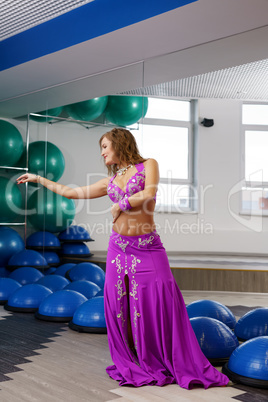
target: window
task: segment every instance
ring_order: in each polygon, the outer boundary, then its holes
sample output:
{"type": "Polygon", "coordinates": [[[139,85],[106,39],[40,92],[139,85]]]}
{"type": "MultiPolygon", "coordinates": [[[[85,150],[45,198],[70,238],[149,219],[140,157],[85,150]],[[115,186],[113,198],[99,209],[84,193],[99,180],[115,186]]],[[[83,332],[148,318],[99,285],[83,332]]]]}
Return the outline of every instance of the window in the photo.
{"type": "Polygon", "coordinates": [[[243,167],[245,182],[245,184],[242,189],[242,212],[257,215],[268,215],[268,129],[268,104],[246,104],[248,103],[242,105],[242,131],[243,147],[244,151],[243,156],[243,167]]]}
{"type": "Polygon", "coordinates": [[[145,158],[149,157],[154,158],[158,161],[160,169],[160,181],[158,189],[157,203],[156,207],[157,211],[170,212],[191,212],[196,208],[193,187],[193,121],[195,101],[183,101],[167,99],[153,98],[149,98],[149,104],[147,114],[140,124],[138,129],[132,132],[135,137],[141,153],[145,158]]]}

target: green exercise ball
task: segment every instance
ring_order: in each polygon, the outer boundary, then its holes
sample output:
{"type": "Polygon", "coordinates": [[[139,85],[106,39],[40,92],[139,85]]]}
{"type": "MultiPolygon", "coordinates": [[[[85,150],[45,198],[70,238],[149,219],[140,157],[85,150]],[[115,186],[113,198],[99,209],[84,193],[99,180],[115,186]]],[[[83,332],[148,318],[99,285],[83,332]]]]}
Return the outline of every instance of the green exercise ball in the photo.
{"type": "Polygon", "coordinates": [[[72,199],[68,199],[57,194],[51,191],[44,188],[40,188],[30,195],[27,207],[27,215],[30,222],[37,230],[41,230],[50,232],[54,233],[63,231],[71,224],[74,218],[75,214],[75,204],[72,199]]]}
{"type": "Polygon", "coordinates": [[[55,145],[49,142],[43,141],[38,141],[30,143],[29,148],[29,172],[34,173],[53,181],[57,181],[62,175],[64,171],[65,167],[65,160],[63,155],[59,148],[55,145]]]}
{"type": "Polygon", "coordinates": [[[69,105],[68,104],[65,108],[70,117],[77,120],[90,121],[97,119],[104,111],[106,107],[108,100],[108,96],[103,96],[105,97],[100,97],[81,102],[69,105]]]}
{"type": "Polygon", "coordinates": [[[23,150],[23,140],[21,135],[18,129],[12,124],[4,120],[0,120],[0,166],[14,166],[20,158],[22,154],[23,150]]]}
{"type": "Polygon", "coordinates": [[[105,110],[105,115],[107,120],[116,125],[122,126],[124,127],[136,123],[138,120],[146,115],[148,107],[148,98],[144,97],[132,96],[109,96],[108,102],[107,106],[105,110]]]}
{"type": "Polygon", "coordinates": [[[23,205],[22,196],[17,184],[12,180],[10,180],[5,177],[0,177],[0,223],[10,223],[17,219],[20,215],[24,217],[24,212],[23,205]]]}
{"type": "Polygon", "coordinates": [[[52,116],[56,117],[60,115],[63,109],[63,106],[59,107],[54,108],[39,112],[36,112],[36,114],[44,115],[44,117],[31,115],[30,118],[33,120],[40,122],[44,122],[53,120],[53,117],[45,117],[46,116],[52,116]]]}

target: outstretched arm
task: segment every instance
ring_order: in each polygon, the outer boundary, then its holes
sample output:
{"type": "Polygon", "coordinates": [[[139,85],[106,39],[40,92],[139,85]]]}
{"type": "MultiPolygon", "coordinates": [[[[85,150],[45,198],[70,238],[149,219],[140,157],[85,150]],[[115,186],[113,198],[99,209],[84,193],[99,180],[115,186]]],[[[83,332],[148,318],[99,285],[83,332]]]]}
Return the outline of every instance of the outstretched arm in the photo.
{"type": "Polygon", "coordinates": [[[31,173],[27,173],[17,178],[17,184],[26,183],[26,182],[39,183],[48,189],[56,193],[69,199],[91,199],[101,197],[107,194],[107,189],[109,178],[105,178],[100,180],[92,185],[74,188],[69,187],[49,180],[43,177],[31,173]]]}

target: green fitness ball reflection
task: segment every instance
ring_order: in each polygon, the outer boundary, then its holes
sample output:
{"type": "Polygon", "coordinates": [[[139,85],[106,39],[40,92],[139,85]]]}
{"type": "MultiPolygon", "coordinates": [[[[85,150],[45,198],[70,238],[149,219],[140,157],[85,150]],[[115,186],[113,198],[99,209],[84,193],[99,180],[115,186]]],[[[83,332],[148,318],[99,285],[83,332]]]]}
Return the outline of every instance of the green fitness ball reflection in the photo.
{"type": "Polygon", "coordinates": [[[18,219],[20,215],[24,217],[24,211],[23,207],[22,196],[17,184],[11,180],[4,177],[0,177],[0,223],[9,223],[14,221],[18,219]]]}
{"type": "Polygon", "coordinates": [[[39,112],[38,112],[35,114],[44,115],[44,117],[39,116],[35,116],[31,115],[30,118],[33,120],[40,122],[44,122],[53,120],[53,117],[46,117],[48,114],[48,116],[52,116],[56,117],[60,115],[63,109],[62,105],[61,107],[54,108],[39,112]]]}
{"type": "Polygon", "coordinates": [[[15,126],[8,122],[4,120],[0,120],[0,166],[13,166],[17,163],[21,156],[23,151],[23,140],[21,135],[19,131],[15,126]]]}
{"type": "Polygon", "coordinates": [[[28,218],[30,222],[36,229],[50,232],[54,233],[59,232],[66,229],[72,222],[74,218],[75,214],[75,204],[72,199],[68,199],[57,194],[51,191],[43,188],[37,190],[30,196],[28,201],[27,212],[28,218]]]}
{"type": "Polygon", "coordinates": [[[105,110],[105,115],[107,120],[116,125],[122,126],[124,127],[136,123],[138,120],[146,115],[148,107],[148,98],[144,97],[130,96],[109,96],[108,102],[107,106],[105,110]]]}
{"type": "Polygon", "coordinates": [[[105,97],[100,97],[77,103],[69,105],[68,104],[65,108],[70,117],[77,120],[90,121],[97,119],[104,111],[106,107],[108,100],[108,96],[103,96],[105,97]]]}
{"type": "Polygon", "coordinates": [[[56,181],[61,177],[64,171],[65,167],[65,160],[63,155],[59,148],[53,144],[49,142],[41,141],[37,141],[29,144],[29,171],[32,173],[38,174],[49,179],[49,180],[56,181]]]}

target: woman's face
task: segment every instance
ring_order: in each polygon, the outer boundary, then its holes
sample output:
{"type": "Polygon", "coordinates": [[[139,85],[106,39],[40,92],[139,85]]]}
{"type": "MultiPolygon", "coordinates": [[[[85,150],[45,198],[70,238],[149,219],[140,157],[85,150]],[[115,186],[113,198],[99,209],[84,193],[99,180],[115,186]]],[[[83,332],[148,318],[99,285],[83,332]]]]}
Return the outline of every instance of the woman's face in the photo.
{"type": "Polygon", "coordinates": [[[105,164],[108,165],[118,164],[119,163],[119,159],[118,159],[112,146],[112,142],[106,137],[104,137],[101,143],[101,147],[102,151],[101,152],[101,156],[103,156],[105,161],[105,164]]]}

